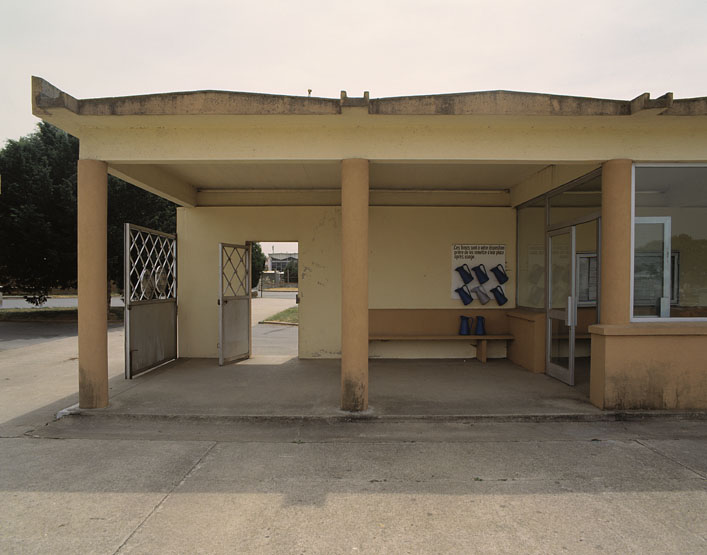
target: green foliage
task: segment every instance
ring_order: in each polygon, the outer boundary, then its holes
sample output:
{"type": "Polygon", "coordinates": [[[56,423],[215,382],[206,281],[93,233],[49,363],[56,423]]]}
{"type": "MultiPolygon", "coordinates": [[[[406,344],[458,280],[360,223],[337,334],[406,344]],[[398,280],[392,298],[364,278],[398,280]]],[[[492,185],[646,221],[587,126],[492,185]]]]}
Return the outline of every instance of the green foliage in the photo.
{"type": "Polygon", "coordinates": [[[265,267],[266,258],[259,243],[253,243],[252,248],[252,285],[251,283],[252,289],[256,287],[260,279],[261,274],[265,267]]]}
{"type": "Polygon", "coordinates": [[[288,279],[288,283],[298,283],[298,260],[290,260],[286,266],[284,272],[288,279]]]}
{"type": "MultiPolygon", "coordinates": [[[[0,153],[0,175],[2,179],[2,193],[0,197],[0,285],[5,286],[5,292],[13,290],[26,292],[30,300],[41,305],[52,288],[76,288],[76,214],[76,178],[79,147],[77,139],[42,121],[35,132],[16,141],[8,141],[0,153]]],[[[108,277],[122,288],[123,276],[123,223],[128,222],[174,233],[176,213],[174,204],[109,175],[108,186],[108,277]]]]}
{"type": "Polygon", "coordinates": [[[51,288],[76,287],[76,161],[78,157],[78,140],[48,124],[41,123],[37,131],[16,141],[8,141],[0,153],[0,174],[2,178],[2,193],[0,197],[0,283],[8,290],[14,289],[27,292],[30,299],[42,303],[51,288]]]}

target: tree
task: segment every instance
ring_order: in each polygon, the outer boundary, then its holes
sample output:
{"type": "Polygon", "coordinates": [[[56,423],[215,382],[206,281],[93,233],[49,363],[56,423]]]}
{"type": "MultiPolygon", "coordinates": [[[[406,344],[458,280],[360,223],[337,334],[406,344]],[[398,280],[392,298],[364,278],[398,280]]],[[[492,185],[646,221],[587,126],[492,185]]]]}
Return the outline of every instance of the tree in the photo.
{"type": "Polygon", "coordinates": [[[252,266],[251,270],[252,276],[252,284],[251,282],[252,289],[256,287],[260,279],[260,277],[265,267],[266,258],[259,243],[252,243],[252,266]]]}
{"type": "MultiPolygon", "coordinates": [[[[52,288],[76,288],[76,179],[78,155],[78,139],[42,121],[35,132],[16,141],[9,141],[0,152],[0,174],[2,178],[2,193],[0,197],[0,283],[10,290],[25,292],[27,300],[42,304],[52,288]]],[[[123,225],[126,221],[170,233],[174,233],[176,213],[174,204],[109,175],[108,184],[108,279],[123,287],[123,225]]]]}
{"type": "Polygon", "coordinates": [[[298,283],[298,260],[290,260],[285,268],[285,274],[288,278],[288,283],[298,283]]]}
{"type": "Polygon", "coordinates": [[[2,193],[0,197],[0,282],[10,290],[18,290],[27,293],[27,300],[40,304],[44,302],[50,289],[76,287],[76,177],[79,141],[49,124],[40,123],[37,131],[16,141],[9,141],[0,152],[0,174],[2,178],[2,193]]]}

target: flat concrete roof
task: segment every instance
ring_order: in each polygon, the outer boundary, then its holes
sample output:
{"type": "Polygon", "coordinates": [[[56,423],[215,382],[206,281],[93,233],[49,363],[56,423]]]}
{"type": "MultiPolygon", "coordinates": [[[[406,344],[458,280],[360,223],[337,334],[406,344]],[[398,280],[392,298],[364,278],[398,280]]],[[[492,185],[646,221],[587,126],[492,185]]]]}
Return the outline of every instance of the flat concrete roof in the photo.
{"type": "Polygon", "coordinates": [[[707,97],[675,100],[671,92],[654,99],[644,93],[631,100],[606,99],[499,90],[432,95],[370,98],[367,92],[360,98],[348,97],[344,90],[339,99],[211,90],[86,99],[77,99],[39,77],[32,77],[32,100],[33,114],[41,118],[56,109],[64,109],[81,116],[250,115],[330,115],[341,114],[343,108],[366,108],[371,115],[486,115],[545,116],[629,116],[642,112],[650,111],[658,115],[688,116],[707,115],[707,97]]]}

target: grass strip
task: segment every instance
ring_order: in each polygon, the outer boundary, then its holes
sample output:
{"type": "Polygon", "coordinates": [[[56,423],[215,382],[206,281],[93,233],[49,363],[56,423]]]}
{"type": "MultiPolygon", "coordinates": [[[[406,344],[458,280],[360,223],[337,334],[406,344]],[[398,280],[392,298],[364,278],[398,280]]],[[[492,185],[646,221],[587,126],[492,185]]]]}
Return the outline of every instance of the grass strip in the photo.
{"type": "Polygon", "coordinates": [[[298,305],[297,305],[269,317],[262,321],[262,323],[282,323],[293,324],[298,325],[299,320],[298,309],[298,305]]]}

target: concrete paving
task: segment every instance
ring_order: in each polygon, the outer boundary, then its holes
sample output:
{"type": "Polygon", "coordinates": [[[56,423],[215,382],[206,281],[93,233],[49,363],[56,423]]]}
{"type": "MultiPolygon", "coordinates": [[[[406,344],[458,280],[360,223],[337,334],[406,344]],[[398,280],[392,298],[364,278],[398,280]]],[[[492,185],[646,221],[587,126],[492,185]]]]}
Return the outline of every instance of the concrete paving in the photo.
{"type": "Polygon", "coordinates": [[[24,347],[47,341],[76,336],[77,334],[77,322],[62,322],[58,321],[50,322],[6,322],[4,321],[0,323],[0,351],[24,347]]]}
{"type": "Polygon", "coordinates": [[[605,421],[577,390],[498,360],[482,365],[474,361],[371,361],[371,418],[349,420],[338,412],[339,377],[337,361],[299,361],[291,355],[262,355],[243,363],[220,368],[211,361],[181,361],[129,382],[122,378],[122,329],[109,332],[111,408],[53,419],[54,412],[76,402],[76,337],[70,337],[0,352],[0,552],[5,553],[449,553],[705,553],[707,547],[707,422],[698,415],[633,421],[605,421]],[[509,412],[530,417],[520,423],[497,417],[509,412]],[[417,418],[428,410],[440,418],[417,418]],[[531,416],[541,413],[548,419],[534,422],[531,416]],[[571,422],[569,416],[590,421],[571,422]]]}
{"type": "Polygon", "coordinates": [[[173,421],[152,430],[155,437],[144,436],[146,421],[123,422],[121,431],[100,427],[109,421],[72,415],[37,431],[60,439],[0,439],[0,552],[172,553],[468,553],[698,553],[705,552],[707,495],[707,427],[704,422],[664,421],[629,423],[487,423],[478,425],[362,422],[324,424],[228,423],[229,437],[219,435],[213,423],[200,421],[199,440],[189,440],[190,423],[173,421]],[[89,427],[93,437],[72,438],[89,427]]]}
{"type": "MultiPolygon", "coordinates": [[[[212,359],[179,360],[134,380],[139,385],[114,395],[109,408],[91,412],[94,416],[143,415],[222,417],[244,416],[282,417],[343,417],[339,409],[340,391],[339,360],[300,360],[291,356],[254,356],[246,361],[221,367],[212,359]]],[[[370,409],[365,416],[409,417],[496,416],[581,416],[602,415],[601,411],[590,404],[581,392],[543,374],[532,374],[505,360],[492,360],[483,365],[477,361],[439,360],[431,361],[409,360],[371,360],[370,365],[370,409]]]]}

